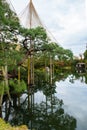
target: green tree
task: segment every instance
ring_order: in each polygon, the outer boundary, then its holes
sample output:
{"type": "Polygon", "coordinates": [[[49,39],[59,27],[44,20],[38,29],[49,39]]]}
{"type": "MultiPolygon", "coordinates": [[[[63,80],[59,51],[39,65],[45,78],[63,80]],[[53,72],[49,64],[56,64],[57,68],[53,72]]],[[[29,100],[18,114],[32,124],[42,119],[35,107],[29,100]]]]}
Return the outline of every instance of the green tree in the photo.
{"type": "Polygon", "coordinates": [[[84,60],[87,60],[87,50],[86,50],[83,55],[84,55],[84,60]]]}

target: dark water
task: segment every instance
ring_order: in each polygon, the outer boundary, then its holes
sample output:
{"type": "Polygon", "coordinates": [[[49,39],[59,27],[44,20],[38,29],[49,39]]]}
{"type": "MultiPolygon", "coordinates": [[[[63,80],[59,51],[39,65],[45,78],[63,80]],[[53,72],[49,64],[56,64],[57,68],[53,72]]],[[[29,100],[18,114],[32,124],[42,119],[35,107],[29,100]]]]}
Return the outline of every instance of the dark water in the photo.
{"type": "Polygon", "coordinates": [[[56,82],[52,85],[47,84],[49,83],[42,83],[40,87],[40,85],[33,88],[30,88],[30,92],[28,94],[27,92],[23,94],[18,97],[15,95],[13,96],[12,101],[10,104],[9,101],[4,99],[2,109],[2,116],[5,120],[10,122],[13,125],[18,125],[25,124],[30,128],[28,129],[35,130],[87,130],[87,87],[86,80],[87,82],[86,73],[85,75],[81,74],[80,75],[68,74],[67,76],[63,75],[62,74],[61,78],[56,79],[56,82]]]}

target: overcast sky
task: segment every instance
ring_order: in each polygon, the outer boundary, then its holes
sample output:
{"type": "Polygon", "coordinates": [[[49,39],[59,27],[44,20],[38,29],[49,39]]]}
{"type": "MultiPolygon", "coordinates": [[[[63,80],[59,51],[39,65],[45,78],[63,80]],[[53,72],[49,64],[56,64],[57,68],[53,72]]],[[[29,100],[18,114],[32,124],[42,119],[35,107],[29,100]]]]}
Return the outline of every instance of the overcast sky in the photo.
{"type": "MultiPolygon", "coordinates": [[[[87,0],[32,0],[35,7],[41,20],[46,26],[48,29],[53,35],[56,38],[60,45],[64,47],[64,48],[71,49],[73,51],[74,55],[79,56],[79,54],[83,54],[86,48],[87,38],[87,0]]],[[[12,3],[15,9],[18,14],[24,9],[29,2],[29,0],[10,0],[12,3]]]]}

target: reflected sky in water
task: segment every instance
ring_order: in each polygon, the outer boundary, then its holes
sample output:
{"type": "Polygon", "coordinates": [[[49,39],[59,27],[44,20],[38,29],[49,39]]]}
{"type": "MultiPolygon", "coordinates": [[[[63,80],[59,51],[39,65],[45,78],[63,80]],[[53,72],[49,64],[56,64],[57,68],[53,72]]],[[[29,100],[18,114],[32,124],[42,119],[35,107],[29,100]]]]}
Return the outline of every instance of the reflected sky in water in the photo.
{"type": "MultiPolygon", "coordinates": [[[[87,84],[85,82],[85,77],[83,76],[76,78],[75,76],[71,75],[70,74],[67,78],[59,81],[56,81],[56,91],[55,95],[58,99],[62,99],[64,104],[63,106],[65,113],[67,113],[76,118],[77,122],[77,126],[76,130],[87,130],[87,122],[86,124],[87,120],[87,84]]],[[[46,101],[46,97],[43,93],[43,91],[37,91],[34,96],[35,96],[35,103],[41,103],[42,101],[46,101]]]]}
{"type": "Polygon", "coordinates": [[[6,100],[3,104],[3,106],[2,113],[4,119],[5,117],[7,121],[8,119],[10,123],[15,125],[23,123],[24,124],[29,125],[30,128],[31,126],[31,130],[32,130],[32,126],[34,127],[38,127],[39,124],[41,128],[40,129],[44,130],[46,128],[50,130],[54,128],[56,129],[54,130],[59,130],[59,128],[62,121],[61,130],[65,130],[65,126],[64,123],[67,122],[66,125],[66,130],[75,130],[87,130],[87,126],[86,122],[87,118],[87,85],[85,82],[87,81],[86,79],[87,77],[82,75],[81,76],[75,75],[70,75],[66,78],[67,77],[63,77],[60,81],[53,82],[57,85],[56,86],[54,85],[44,84],[40,90],[33,92],[34,91],[33,87],[30,92],[32,93],[29,95],[28,96],[27,92],[21,95],[20,100],[20,104],[18,105],[16,98],[13,98],[13,104],[9,104],[6,100]],[[5,109],[5,106],[8,107],[8,109],[5,109]],[[49,123],[46,125],[47,121],[49,123]],[[55,94],[55,90],[56,88],[56,92],[55,94]],[[5,110],[5,113],[3,113],[4,112],[5,110]],[[37,119],[38,116],[38,121],[37,119]],[[57,124],[54,123],[56,122],[57,124]],[[77,129],[76,127],[77,124],[77,129]],[[20,120],[19,118],[20,116],[20,120]],[[42,121],[42,125],[41,123],[42,121]]]}
{"type": "Polygon", "coordinates": [[[60,81],[56,82],[57,87],[56,89],[57,93],[55,94],[58,98],[63,100],[64,104],[65,113],[66,111],[67,113],[72,115],[73,116],[77,119],[77,129],[75,130],[87,130],[87,122],[86,124],[87,120],[87,84],[85,84],[84,79],[85,81],[84,77],[81,77],[78,79],[73,81],[73,83],[70,82],[70,80],[71,76],[68,77],[68,78],[63,81],[60,81]],[[83,80],[81,79],[83,78],[83,80]]]}
{"type": "Polygon", "coordinates": [[[35,93],[35,103],[41,103],[41,102],[46,100],[46,98],[42,91],[37,91],[39,92],[35,93]]]}

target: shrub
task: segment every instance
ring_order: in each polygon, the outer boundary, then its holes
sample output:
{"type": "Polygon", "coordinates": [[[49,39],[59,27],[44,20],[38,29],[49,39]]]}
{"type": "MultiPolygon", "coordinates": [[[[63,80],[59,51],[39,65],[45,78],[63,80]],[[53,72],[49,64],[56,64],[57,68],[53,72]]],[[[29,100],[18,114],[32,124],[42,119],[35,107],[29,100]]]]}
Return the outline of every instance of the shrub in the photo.
{"type": "Polygon", "coordinates": [[[6,123],[1,117],[0,119],[0,130],[28,130],[27,126],[26,125],[22,125],[17,127],[13,126],[13,127],[8,123],[6,123]]]}

